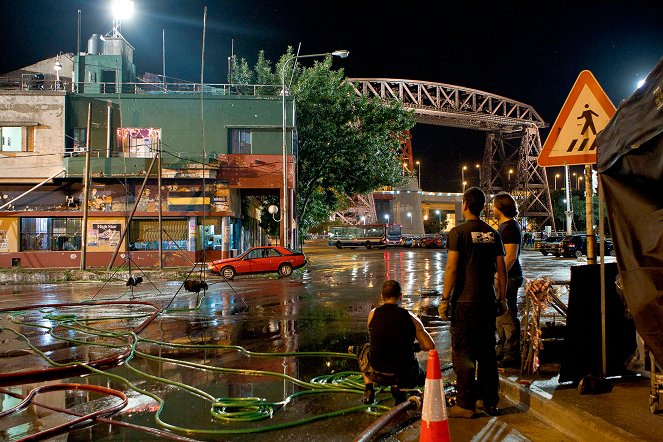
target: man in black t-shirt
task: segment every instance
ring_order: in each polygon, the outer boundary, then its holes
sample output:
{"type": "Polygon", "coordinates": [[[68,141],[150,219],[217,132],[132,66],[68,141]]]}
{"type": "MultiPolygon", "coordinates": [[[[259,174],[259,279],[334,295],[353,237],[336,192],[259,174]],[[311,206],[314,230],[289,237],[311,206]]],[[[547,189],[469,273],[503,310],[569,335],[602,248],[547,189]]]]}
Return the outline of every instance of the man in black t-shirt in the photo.
{"type": "Polygon", "coordinates": [[[455,227],[449,232],[447,261],[444,277],[444,289],[440,302],[439,313],[443,320],[451,319],[452,363],[457,376],[457,404],[448,410],[449,417],[474,418],[479,399],[488,414],[496,415],[499,398],[499,381],[495,349],[495,324],[496,302],[494,278],[497,271],[500,303],[505,304],[506,272],[503,246],[499,234],[479,218],[485,202],[485,195],[481,189],[474,187],[467,190],[463,196],[462,212],[466,222],[455,227]]]}
{"type": "Polygon", "coordinates": [[[517,297],[519,288],[523,283],[523,274],[519,259],[522,242],[521,228],[515,218],[518,213],[517,203],[510,194],[503,192],[496,195],[493,202],[494,214],[499,223],[498,231],[502,238],[506,254],[505,258],[508,278],[506,297],[508,309],[503,315],[497,317],[496,324],[498,338],[497,349],[498,366],[505,368],[520,368],[521,355],[520,350],[521,327],[518,315],[517,297]]]}
{"type": "MultiPolygon", "coordinates": [[[[382,305],[371,310],[368,317],[368,325],[370,341],[369,345],[363,347],[359,355],[360,368],[364,375],[365,389],[363,403],[372,403],[375,399],[373,382],[383,385],[397,386],[403,388],[413,388],[423,385],[425,380],[425,371],[414,356],[414,340],[418,341],[421,350],[427,351],[436,348],[433,339],[425,329],[419,318],[407,310],[399,306],[402,299],[402,292],[400,284],[394,280],[388,280],[383,283],[381,291],[382,305]]],[[[392,389],[396,404],[405,401],[405,396],[398,391],[392,389]]]]}

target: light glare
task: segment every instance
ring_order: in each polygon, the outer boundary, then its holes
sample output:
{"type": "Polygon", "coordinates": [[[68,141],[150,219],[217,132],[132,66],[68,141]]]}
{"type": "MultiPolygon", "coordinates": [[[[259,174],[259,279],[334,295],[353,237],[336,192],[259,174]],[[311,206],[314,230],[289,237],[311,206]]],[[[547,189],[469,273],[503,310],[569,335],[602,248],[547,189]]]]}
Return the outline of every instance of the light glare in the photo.
{"type": "Polygon", "coordinates": [[[133,14],[134,10],[134,0],[114,0],[111,7],[112,9],[112,15],[115,20],[122,20],[130,18],[133,14]]]}

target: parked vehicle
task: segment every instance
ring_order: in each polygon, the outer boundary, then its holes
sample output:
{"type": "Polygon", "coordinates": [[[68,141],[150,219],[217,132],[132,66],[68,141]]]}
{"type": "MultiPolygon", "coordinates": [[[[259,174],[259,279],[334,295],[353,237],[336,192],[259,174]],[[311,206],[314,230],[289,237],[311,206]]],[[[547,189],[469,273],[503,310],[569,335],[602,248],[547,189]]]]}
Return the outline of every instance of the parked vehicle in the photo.
{"type": "Polygon", "coordinates": [[[290,276],[294,269],[300,268],[306,264],[306,256],[302,253],[294,252],[284,247],[276,246],[265,246],[263,247],[253,247],[237,257],[218,260],[214,261],[209,264],[209,270],[213,273],[220,274],[226,279],[230,280],[239,274],[251,274],[273,272],[278,272],[279,276],[290,276]]]}
{"type": "Polygon", "coordinates": [[[551,236],[541,241],[536,243],[535,249],[541,252],[545,256],[552,254],[557,257],[561,256],[561,242],[564,238],[564,236],[551,236]]]}
{"type": "Polygon", "coordinates": [[[438,235],[433,236],[426,237],[421,240],[421,246],[427,248],[446,248],[446,236],[438,235]]]}
{"type": "Polygon", "coordinates": [[[328,244],[338,248],[364,246],[369,249],[375,246],[380,247],[385,247],[389,245],[399,245],[401,242],[401,225],[397,224],[376,224],[372,225],[364,225],[336,226],[330,227],[328,244]]]}
{"type": "MultiPolygon", "coordinates": [[[[573,234],[575,235],[566,236],[561,243],[561,254],[565,257],[580,257],[587,254],[587,234],[573,234]]],[[[605,238],[605,251],[606,255],[615,256],[614,247],[613,242],[605,238]]],[[[598,247],[595,249],[598,255],[598,247]]]]}

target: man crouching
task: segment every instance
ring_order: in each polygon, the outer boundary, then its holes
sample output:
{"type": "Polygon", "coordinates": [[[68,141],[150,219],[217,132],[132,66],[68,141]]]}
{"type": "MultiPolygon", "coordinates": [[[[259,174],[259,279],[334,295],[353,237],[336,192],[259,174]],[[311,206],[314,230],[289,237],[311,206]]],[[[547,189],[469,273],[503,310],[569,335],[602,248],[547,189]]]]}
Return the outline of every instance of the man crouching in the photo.
{"type": "Polygon", "coordinates": [[[360,368],[364,375],[365,389],[363,403],[373,403],[375,398],[374,383],[391,386],[391,391],[396,404],[405,401],[405,394],[401,392],[399,388],[413,388],[424,385],[426,373],[417,360],[414,354],[414,340],[418,340],[421,350],[427,351],[435,348],[434,341],[419,319],[407,310],[399,306],[402,296],[401,286],[396,280],[386,280],[381,289],[382,305],[370,311],[368,318],[368,324],[370,343],[365,345],[361,350],[359,356],[360,368]]]}

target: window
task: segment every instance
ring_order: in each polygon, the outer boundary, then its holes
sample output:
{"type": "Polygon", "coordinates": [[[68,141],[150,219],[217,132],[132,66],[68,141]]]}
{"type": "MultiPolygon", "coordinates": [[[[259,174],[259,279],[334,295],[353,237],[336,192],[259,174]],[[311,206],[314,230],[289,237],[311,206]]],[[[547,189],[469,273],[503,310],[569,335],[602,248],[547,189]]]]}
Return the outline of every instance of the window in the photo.
{"type": "Polygon", "coordinates": [[[151,158],[155,156],[161,139],[161,129],[157,128],[118,128],[116,133],[119,148],[124,157],[139,158],[151,158]]]}
{"type": "Polygon", "coordinates": [[[21,241],[21,251],[72,251],[81,249],[81,229],[82,223],[80,218],[22,218],[20,235],[21,241]]]}
{"type": "Polygon", "coordinates": [[[69,145],[70,147],[69,151],[78,152],[84,151],[86,146],[86,140],[87,132],[86,128],[73,128],[71,134],[70,141],[69,145]]]}
{"type": "Polygon", "coordinates": [[[252,132],[248,129],[230,129],[230,154],[252,154],[252,132]]]}
{"type": "Polygon", "coordinates": [[[33,127],[22,127],[18,126],[14,127],[8,126],[2,126],[0,129],[0,139],[1,137],[0,151],[12,152],[33,151],[33,127]]]}
{"type": "MultiPolygon", "coordinates": [[[[130,250],[158,250],[159,232],[158,220],[135,220],[131,222],[129,233],[129,244],[130,250]]],[[[188,220],[184,219],[171,219],[162,221],[163,232],[162,237],[162,250],[186,250],[188,243],[188,220]]]]}

